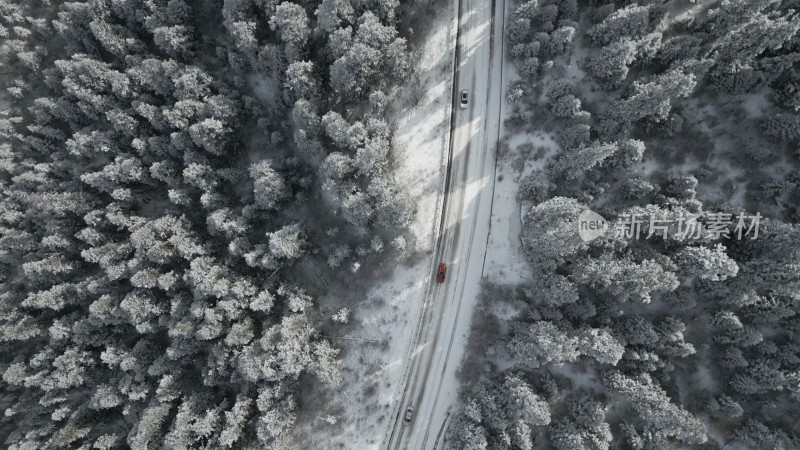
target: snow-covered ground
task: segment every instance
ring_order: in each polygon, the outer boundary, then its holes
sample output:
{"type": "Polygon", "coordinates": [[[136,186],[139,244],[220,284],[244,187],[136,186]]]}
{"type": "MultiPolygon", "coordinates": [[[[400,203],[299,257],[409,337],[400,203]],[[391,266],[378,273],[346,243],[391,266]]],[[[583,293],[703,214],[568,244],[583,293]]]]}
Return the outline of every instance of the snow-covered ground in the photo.
{"type": "Polygon", "coordinates": [[[401,263],[394,269],[391,278],[374,286],[350,319],[358,324],[347,337],[352,338],[336,342],[345,349],[342,364],[343,382],[329,408],[313,423],[305,424],[301,441],[294,443],[295,448],[356,449],[379,448],[397,408],[397,397],[408,361],[413,357],[412,341],[420,322],[425,294],[431,275],[432,257],[440,215],[449,132],[455,33],[452,8],[442,8],[422,46],[417,52],[417,77],[413,77],[402,90],[408,96],[421,94],[417,105],[409,109],[397,108],[394,138],[395,181],[410,194],[416,207],[416,213],[410,229],[413,239],[409,240],[409,252],[421,256],[411,265],[401,263]]]}
{"type": "MultiPolygon", "coordinates": [[[[508,100],[506,94],[508,87],[520,79],[514,64],[509,58],[503,58],[503,96],[501,106],[501,124],[500,139],[504,144],[504,148],[498,156],[497,161],[490,234],[483,275],[488,282],[503,285],[518,285],[531,281],[532,271],[521,250],[519,238],[522,226],[522,219],[531,205],[518,200],[517,195],[522,180],[537,171],[543,170],[547,162],[558,154],[560,148],[551,134],[541,130],[533,132],[517,132],[505,129],[504,123],[511,114],[513,106],[508,100]]],[[[580,58],[573,56],[573,61],[567,70],[569,78],[578,83],[584,76],[575,60],[580,58]]]]}
{"type": "MultiPolygon", "coordinates": [[[[503,128],[501,132],[501,140],[505,141],[508,148],[502,156],[498,157],[489,241],[483,275],[487,281],[497,284],[508,285],[523,284],[531,280],[532,271],[521,250],[519,238],[522,227],[522,218],[531,205],[520,203],[517,197],[521,180],[544,167],[547,160],[557,153],[558,146],[550,136],[543,132],[532,134],[511,134],[503,128]]],[[[504,71],[513,71],[513,64],[507,62],[504,71]]],[[[508,109],[504,103],[504,118],[508,109]]]]}

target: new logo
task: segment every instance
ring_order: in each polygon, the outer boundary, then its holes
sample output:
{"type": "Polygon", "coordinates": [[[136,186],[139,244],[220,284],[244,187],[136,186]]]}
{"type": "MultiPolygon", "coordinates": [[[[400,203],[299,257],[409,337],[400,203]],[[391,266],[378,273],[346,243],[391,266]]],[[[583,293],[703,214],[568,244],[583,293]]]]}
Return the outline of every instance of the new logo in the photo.
{"type": "Polygon", "coordinates": [[[585,210],[580,213],[578,220],[580,238],[585,242],[591,241],[604,235],[609,226],[608,222],[600,215],[590,210],[585,210]]]}

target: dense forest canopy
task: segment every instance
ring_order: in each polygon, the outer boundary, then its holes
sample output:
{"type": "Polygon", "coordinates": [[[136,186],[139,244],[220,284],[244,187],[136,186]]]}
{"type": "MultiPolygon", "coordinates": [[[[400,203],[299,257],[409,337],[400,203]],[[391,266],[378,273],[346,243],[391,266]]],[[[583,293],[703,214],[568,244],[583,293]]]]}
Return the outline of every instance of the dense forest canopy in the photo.
{"type": "Polygon", "coordinates": [[[0,440],[5,448],[270,448],[279,445],[294,422],[304,376],[334,387],[340,380],[336,349],[318,332],[317,302],[299,272],[300,264],[335,272],[344,262],[392,250],[384,241],[400,235],[413,213],[403,193],[390,181],[392,130],[384,115],[394,87],[410,70],[407,42],[398,33],[398,0],[217,0],[198,2],[179,0],[0,0],[0,228],[0,411],[0,440]]]}

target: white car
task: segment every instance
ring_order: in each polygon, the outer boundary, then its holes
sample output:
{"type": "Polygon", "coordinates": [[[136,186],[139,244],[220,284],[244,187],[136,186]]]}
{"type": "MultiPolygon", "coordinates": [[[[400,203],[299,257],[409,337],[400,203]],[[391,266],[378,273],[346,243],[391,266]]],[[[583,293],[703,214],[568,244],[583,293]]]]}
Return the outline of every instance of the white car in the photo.
{"type": "Polygon", "coordinates": [[[404,422],[409,423],[410,423],[413,415],[414,410],[413,407],[408,407],[405,414],[404,418],[404,422]]]}
{"type": "Polygon", "coordinates": [[[468,90],[464,89],[460,91],[460,108],[464,110],[467,106],[468,102],[468,90]]]}

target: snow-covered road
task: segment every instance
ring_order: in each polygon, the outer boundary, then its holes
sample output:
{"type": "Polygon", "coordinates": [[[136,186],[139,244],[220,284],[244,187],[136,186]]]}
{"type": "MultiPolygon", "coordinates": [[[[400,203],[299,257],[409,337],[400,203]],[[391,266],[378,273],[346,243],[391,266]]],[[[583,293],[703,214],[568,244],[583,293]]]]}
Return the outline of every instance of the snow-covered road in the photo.
{"type": "Polygon", "coordinates": [[[502,76],[504,1],[458,0],[458,47],[455,80],[448,187],[439,243],[436,254],[437,260],[448,264],[447,278],[443,284],[435,283],[428,291],[422,325],[409,364],[409,371],[392,429],[388,435],[387,448],[420,449],[441,448],[444,427],[457,398],[456,372],[463,357],[473,309],[478,299],[485,258],[490,222],[495,170],[495,148],[499,137],[501,100],[503,95],[502,76]],[[469,91],[469,103],[466,109],[459,108],[457,98],[462,88],[469,91]],[[404,423],[403,418],[408,405],[415,409],[412,423],[404,423]]]}

